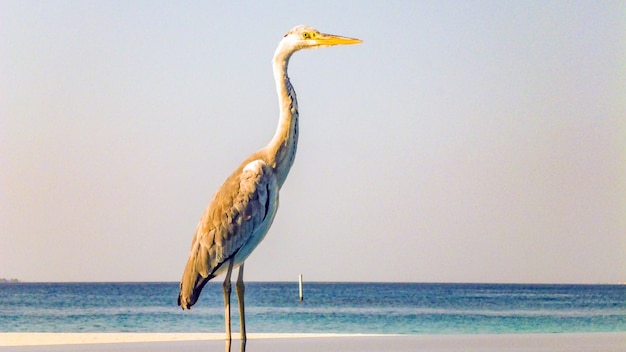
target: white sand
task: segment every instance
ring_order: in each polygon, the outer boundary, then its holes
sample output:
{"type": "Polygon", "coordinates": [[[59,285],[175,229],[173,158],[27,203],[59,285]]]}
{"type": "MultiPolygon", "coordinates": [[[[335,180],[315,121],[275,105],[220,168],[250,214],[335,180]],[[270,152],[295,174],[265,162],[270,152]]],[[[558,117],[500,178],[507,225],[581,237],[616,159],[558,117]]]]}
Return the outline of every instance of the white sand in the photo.
{"type": "MultiPolygon", "coordinates": [[[[224,340],[224,333],[0,333],[0,346],[28,346],[51,345],[89,344],[104,343],[121,343],[154,342],[195,341],[224,340]]],[[[355,336],[365,336],[363,335],[327,334],[292,334],[248,333],[248,340],[263,339],[304,338],[340,337],[355,336]]],[[[239,333],[233,333],[232,337],[234,341],[239,339],[239,333]]],[[[378,336],[376,335],[366,335],[369,336],[378,336]]]]}
{"type": "MultiPolygon", "coordinates": [[[[626,332],[614,333],[550,334],[470,335],[346,335],[324,334],[249,334],[247,349],[256,352],[268,352],[294,350],[308,352],[327,351],[360,352],[375,351],[412,352],[418,350],[449,352],[485,352],[489,351],[534,352],[626,352],[626,332]]],[[[149,351],[153,352],[168,351],[205,351],[211,349],[224,349],[223,334],[154,333],[0,333],[0,345],[9,351],[110,351],[113,343],[116,351],[149,351]]],[[[239,343],[235,334],[231,350],[239,351],[239,343]]]]}

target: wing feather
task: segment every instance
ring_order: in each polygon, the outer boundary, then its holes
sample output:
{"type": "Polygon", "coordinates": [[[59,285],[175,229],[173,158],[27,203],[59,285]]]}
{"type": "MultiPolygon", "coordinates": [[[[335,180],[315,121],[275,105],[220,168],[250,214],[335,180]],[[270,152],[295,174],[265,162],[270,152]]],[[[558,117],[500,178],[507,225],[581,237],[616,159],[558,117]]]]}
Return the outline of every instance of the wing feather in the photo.
{"type": "Polygon", "coordinates": [[[277,192],[277,181],[272,169],[261,158],[250,162],[231,175],[214,196],[198,224],[192,243],[190,254],[181,282],[181,289],[178,300],[183,309],[191,307],[197,300],[201,290],[210,279],[221,274],[225,267],[225,263],[231,258],[255,236],[264,236],[266,233],[258,234],[259,230],[266,231],[269,226],[262,227],[270,211],[270,198],[275,196],[270,192],[277,192]]]}

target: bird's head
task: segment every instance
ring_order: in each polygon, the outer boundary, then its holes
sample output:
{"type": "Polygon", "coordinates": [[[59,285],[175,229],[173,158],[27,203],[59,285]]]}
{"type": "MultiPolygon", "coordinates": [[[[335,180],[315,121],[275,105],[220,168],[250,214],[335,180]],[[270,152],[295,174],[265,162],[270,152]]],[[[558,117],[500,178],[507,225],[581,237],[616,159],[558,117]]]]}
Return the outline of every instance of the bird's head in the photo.
{"type": "Polygon", "coordinates": [[[291,29],[283,38],[280,46],[289,51],[294,52],[298,50],[304,49],[325,47],[339,45],[357,44],[363,42],[358,39],[322,33],[315,29],[304,25],[300,25],[291,29]]]}

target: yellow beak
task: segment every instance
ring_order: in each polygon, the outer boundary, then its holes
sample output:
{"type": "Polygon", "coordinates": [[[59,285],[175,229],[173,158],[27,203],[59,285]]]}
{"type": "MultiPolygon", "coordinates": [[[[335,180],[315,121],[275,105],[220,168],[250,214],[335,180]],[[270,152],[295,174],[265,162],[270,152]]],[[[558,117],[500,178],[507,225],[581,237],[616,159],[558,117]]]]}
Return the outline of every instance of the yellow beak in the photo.
{"type": "Polygon", "coordinates": [[[320,33],[320,35],[315,38],[316,44],[323,46],[342,45],[358,44],[362,42],[362,40],[354,38],[340,36],[336,35],[320,33]]]}

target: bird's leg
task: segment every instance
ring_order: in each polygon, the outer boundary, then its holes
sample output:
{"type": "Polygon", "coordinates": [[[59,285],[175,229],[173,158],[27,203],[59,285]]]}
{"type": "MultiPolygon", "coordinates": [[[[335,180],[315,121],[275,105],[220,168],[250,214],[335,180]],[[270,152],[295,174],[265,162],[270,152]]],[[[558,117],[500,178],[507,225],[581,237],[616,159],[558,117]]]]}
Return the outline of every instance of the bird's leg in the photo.
{"type": "Polygon", "coordinates": [[[226,334],[225,338],[226,342],[226,352],[230,351],[231,332],[230,315],[230,304],[231,282],[231,274],[234,262],[234,258],[229,260],[227,274],[226,272],[226,277],[223,283],[224,304],[225,308],[225,330],[226,334]]]}
{"type": "Polygon", "coordinates": [[[245,321],[244,302],[244,298],[245,288],[243,278],[244,266],[243,262],[239,267],[238,276],[236,284],[236,291],[238,298],[239,309],[240,315],[240,328],[242,347],[242,352],[245,348],[245,344],[247,339],[246,334],[245,321]]]}

